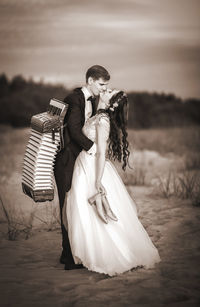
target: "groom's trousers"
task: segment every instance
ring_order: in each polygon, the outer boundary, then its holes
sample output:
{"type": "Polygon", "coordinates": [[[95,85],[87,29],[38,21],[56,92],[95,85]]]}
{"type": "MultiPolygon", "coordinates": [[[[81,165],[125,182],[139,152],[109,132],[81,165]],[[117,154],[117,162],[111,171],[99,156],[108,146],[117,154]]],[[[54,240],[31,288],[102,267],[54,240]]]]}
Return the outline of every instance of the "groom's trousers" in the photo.
{"type": "Polygon", "coordinates": [[[64,204],[65,197],[67,192],[70,190],[71,186],[73,172],[75,161],[77,156],[70,150],[67,150],[67,153],[65,150],[65,155],[63,160],[62,153],[58,153],[56,160],[54,171],[55,178],[57,187],[59,200],[60,210],[61,229],[62,233],[62,242],[63,252],[69,262],[70,263],[74,264],[74,262],[72,254],[69,240],[67,231],[63,223],[63,216],[62,212],[64,204]]]}
{"type": "Polygon", "coordinates": [[[63,100],[70,105],[69,106],[64,122],[64,123],[68,123],[64,130],[64,148],[58,153],[56,157],[56,161],[54,169],[55,178],[57,186],[60,206],[61,223],[62,235],[62,241],[63,251],[67,259],[74,264],[67,232],[63,224],[62,211],[64,203],[66,192],[70,191],[71,185],[73,172],[75,161],[81,150],[83,149],[87,151],[93,146],[93,142],[84,135],[82,131],[85,121],[85,97],[81,88],[76,89],[63,100]]]}

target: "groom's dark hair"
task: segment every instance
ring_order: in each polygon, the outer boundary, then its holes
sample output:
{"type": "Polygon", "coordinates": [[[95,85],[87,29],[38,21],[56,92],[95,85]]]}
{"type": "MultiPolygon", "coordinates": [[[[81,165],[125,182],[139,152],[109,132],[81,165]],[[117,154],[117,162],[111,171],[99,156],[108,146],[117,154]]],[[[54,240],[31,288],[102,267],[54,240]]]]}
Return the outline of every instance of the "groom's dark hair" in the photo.
{"type": "Polygon", "coordinates": [[[95,80],[97,80],[101,78],[105,81],[111,80],[110,79],[110,75],[106,69],[102,66],[98,65],[95,65],[91,67],[87,70],[86,75],[86,84],[88,81],[89,77],[91,77],[95,80]]]}

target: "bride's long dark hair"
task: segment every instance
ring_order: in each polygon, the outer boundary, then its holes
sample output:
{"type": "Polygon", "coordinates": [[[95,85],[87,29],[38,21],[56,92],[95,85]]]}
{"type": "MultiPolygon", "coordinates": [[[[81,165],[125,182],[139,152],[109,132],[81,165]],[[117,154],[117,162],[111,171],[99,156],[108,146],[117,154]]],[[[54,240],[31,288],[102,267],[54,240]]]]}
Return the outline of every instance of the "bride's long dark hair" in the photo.
{"type": "Polygon", "coordinates": [[[122,90],[116,94],[110,99],[110,104],[109,108],[105,110],[101,109],[97,112],[101,113],[105,113],[109,115],[110,121],[110,132],[109,139],[108,154],[109,158],[117,159],[119,162],[123,162],[122,165],[122,169],[125,170],[128,163],[130,153],[128,149],[129,144],[127,140],[128,134],[126,130],[127,128],[128,101],[127,96],[122,90]]]}

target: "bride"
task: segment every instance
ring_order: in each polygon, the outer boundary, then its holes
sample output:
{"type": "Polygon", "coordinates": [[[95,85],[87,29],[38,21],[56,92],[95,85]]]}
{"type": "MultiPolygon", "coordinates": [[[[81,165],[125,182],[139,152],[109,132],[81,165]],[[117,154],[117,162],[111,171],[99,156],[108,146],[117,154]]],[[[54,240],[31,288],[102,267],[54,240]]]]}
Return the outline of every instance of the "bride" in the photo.
{"type": "Polygon", "coordinates": [[[138,219],[136,207],[114,166],[108,158],[116,159],[120,161],[124,171],[127,165],[129,156],[126,127],[126,121],[127,99],[126,95],[122,92],[108,90],[101,94],[96,115],[88,119],[83,128],[83,133],[90,139],[96,143],[96,154],[92,155],[83,150],[79,155],[75,163],[71,190],[67,193],[63,213],[64,224],[68,232],[73,257],[76,264],[82,264],[89,270],[110,275],[111,276],[125,272],[138,266],[149,268],[153,267],[160,259],[158,252],[147,233],[138,219]]]}

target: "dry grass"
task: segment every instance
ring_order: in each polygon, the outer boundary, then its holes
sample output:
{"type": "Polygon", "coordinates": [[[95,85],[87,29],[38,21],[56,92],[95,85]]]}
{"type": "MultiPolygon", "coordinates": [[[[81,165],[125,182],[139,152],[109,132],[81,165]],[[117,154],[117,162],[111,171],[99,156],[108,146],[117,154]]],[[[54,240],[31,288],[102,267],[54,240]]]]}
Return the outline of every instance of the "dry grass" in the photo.
{"type": "MultiPolygon", "coordinates": [[[[133,152],[137,150],[149,150],[158,152],[163,156],[172,157],[174,160],[172,172],[170,164],[167,172],[163,171],[163,174],[155,175],[157,180],[154,180],[155,188],[155,193],[165,198],[174,197],[185,199],[190,199],[193,205],[198,206],[200,205],[200,176],[199,172],[200,166],[200,127],[194,127],[176,128],[143,130],[129,131],[129,140],[133,148],[133,152]],[[182,164],[175,161],[181,160],[182,157],[182,164]]],[[[146,179],[146,174],[147,170],[140,162],[141,171],[146,179]]],[[[134,181],[134,173],[132,178],[129,175],[129,183],[137,184],[136,182],[141,180],[134,181]]],[[[144,179],[144,184],[147,184],[147,180],[144,179]]],[[[140,173],[138,168],[136,174],[140,173]]]]}
{"type": "Polygon", "coordinates": [[[1,211],[3,212],[3,216],[1,216],[1,223],[6,223],[6,227],[1,231],[4,237],[8,238],[8,240],[14,241],[20,238],[28,239],[33,233],[34,229],[38,228],[38,221],[39,223],[39,228],[43,229],[47,231],[52,231],[56,229],[60,228],[60,221],[58,207],[52,202],[47,202],[42,204],[42,207],[38,207],[38,205],[33,205],[30,211],[26,212],[19,208],[16,209],[14,206],[10,206],[9,204],[5,204],[1,197],[0,198],[1,211]]]}
{"type": "Polygon", "coordinates": [[[185,169],[188,170],[195,170],[200,169],[200,152],[191,152],[187,154],[185,158],[185,169]]]}
{"type": "Polygon", "coordinates": [[[5,205],[1,197],[0,196],[0,201],[2,210],[6,221],[7,227],[6,231],[2,233],[8,238],[8,240],[14,241],[18,239],[20,237],[27,239],[32,235],[33,226],[33,222],[35,213],[35,209],[34,208],[27,218],[21,210],[19,215],[14,208],[15,207],[9,207],[5,205]]]}
{"type": "Polygon", "coordinates": [[[146,178],[146,174],[145,170],[143,166],[139,164],[135,164],[133,168],[128,168],[128,172],[127,170],[125,173],[121,170],[121,166],[119,165],[117,166],[118,170],[118,172],[123,180],[124,184],[126,185],[143,186],[147,185],[146,178]]]}
{"type": "Polygon", "coordinates": [[[158,152],[162,154],[173,153],[179,155],[184,155],[194,153],[200,153],[200,126],[193,126],[189,127],[176,128],[160,129],[138,130],[129,130],[129,140],[135,150],[150,150],[158,152]]]}
{"type": "Polygon", "coordinates": [[[35,219],[39,220],[42,224],[42,228],[43,228],[48,231],[52,231],[58,228],[60,228],[60,219],[58,207],[59,206],[55,206],[53,202],[45,202],[47,203],[43,204],[43,213],[41,216],[41,212],[40,210],[40,215],[36,213],[35,215],[35,219]]]}
{"type": "Polygon", "coordinates": [[[200,176],[199,172],[193,172],[185,171],[181,173],[177,173],[172,171],[169,171],[167,176],[163,177],[159,176],[158,179],[158,183],[156,187],[155,188],[155,193],[165,198],[175,197],[183,199],[189,199],[191,200],[193,205],[196,206],[200,206],[200,176]]]}

